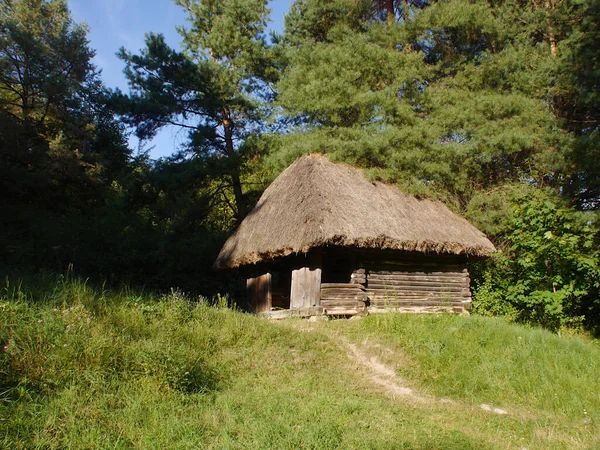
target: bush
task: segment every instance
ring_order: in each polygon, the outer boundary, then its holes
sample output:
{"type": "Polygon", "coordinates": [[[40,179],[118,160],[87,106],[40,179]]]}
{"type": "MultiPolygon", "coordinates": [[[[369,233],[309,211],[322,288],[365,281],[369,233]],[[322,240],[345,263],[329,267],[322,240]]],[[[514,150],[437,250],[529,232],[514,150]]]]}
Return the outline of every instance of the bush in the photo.
{"type": "Polygon", "coordinates": [[[540,189],[512,195],[506,226],[503,231],[504,240],[496,254],[483,270],[483,281],[479,283],[474,293],[474,311],[486,315],[505,315],[517,321],[540,325],[555,331],[563,327],[577,327],[585,325],[591,328],[597,327],[600,308],[598,300],[600,281],[599,251],[596,244],[597,232],[594,226],[594,216],[569,209],[548,193],[540,189]]]}

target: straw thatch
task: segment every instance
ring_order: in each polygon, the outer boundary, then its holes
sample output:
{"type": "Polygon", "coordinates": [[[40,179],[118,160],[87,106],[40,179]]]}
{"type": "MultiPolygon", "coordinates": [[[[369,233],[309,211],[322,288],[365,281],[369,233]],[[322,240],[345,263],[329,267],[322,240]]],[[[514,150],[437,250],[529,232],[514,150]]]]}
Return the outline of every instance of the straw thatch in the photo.
{"type": "Polygon", "coordinates": [[[215,263],[216,268],[232,268],[297,253],[306,253],[312,248],[329,245],[480,256],[485,256],[496,249],[483,234],[464,219],[459,217],[438,201],[420,200],[403,194],[394,186],[369,182],[359,170],[344,164],[334,164],[324,156],[311,155],[299,158],[278,177],[265,191],[256,206],[243,221],[236,233],[227,240],[215,263]]]}

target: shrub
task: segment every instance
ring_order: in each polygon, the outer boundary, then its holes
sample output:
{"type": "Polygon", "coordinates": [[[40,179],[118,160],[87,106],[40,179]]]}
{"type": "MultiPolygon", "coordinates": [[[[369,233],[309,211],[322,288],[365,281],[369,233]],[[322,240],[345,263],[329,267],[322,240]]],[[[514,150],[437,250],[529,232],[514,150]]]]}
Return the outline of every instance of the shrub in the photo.
{"type": "Polygon", "coordinates": [[[600,282],[599,250],[596,244],[597,232],[594,227],[594,216],[569,209],[543,190],[532,190],[512,196],[506,227],[503,231],[504,239],[499,249],[483,271],[483,280],[476,289],[474,295],[474,308],[477,313],[488,315],[503,314],[515,320],[540,325],[555,331],[562,327],[597,326],[599,308],[598,297],[600,282]]]}

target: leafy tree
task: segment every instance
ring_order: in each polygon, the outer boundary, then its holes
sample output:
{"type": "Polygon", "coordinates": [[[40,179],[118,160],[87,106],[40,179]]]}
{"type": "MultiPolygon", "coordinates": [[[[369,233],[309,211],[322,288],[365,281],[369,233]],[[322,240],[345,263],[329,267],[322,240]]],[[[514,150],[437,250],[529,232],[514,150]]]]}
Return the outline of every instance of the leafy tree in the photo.
{"type": "Polygon", "coordinates": [[[119,56],[126,62],[126,74],[130,82],[131,92],[128,96],[117,93],[116,100],[129,123],[136,127],[136,132],[141,139],[151,137],[163,126],[174,125],[188,131],[188,144],[179,156],[197,158],[207,167],[206,174],[219,185],[222,200],[231,204],[232,214],[239,220],[244,217],[247,207],[242,185],[242,171],[249,152],[250,136],[260,133],[263,126],[261,121],[263,105],[260,100],[270,98],[271,92],[269,85],[277,77],[265,39],[264,30],[268,13],[263,0],[205,1],[180,0],[176,2],[189,12],[190,29],[180,28],[183,39],[184,50],[180,52],[168,47],[161,35],[149,34],[146,40],[146,47],[139,56],[122,49],[119,56]],[[232,192],[233,202],[228,201],[228,192],[232,192]]]}
{"type": "Polygon", "coordinates": [[[509,219],[503,232],[505,237],[503,243],[475,293],[474,302],[476,311],[483,314],[497,313],[506,314],[515,320],[537,324],[556,330],[563,326],[578,326],[585,324],[590,328],[599,327],[600,261],[597,243],[598,237],[593,215],[577,213],[563,205],[547,192],[531,189],[527,192],[514,193],[510,198],[509,219]]]}
{"type": "MultiPolygon", "coordinates": [[[[65,0],[8,0],[0,3],[0,124],[2,131],[0,153],[0,171],[8,202],[15,197],[26,202],[38,202],[43,205],[82,207],[82,202],[91,201],[106,175],[102,163],[110,159],[118,166],[126,165],[129,154],[121,129],[109,112],[103,111],[104,89],[91,61],[94,53],[88,46],[85,26],[74,24],[65,0]]],[[[112,167],[113,175],[119,169],[112,167]]]]}
{"type": "Polygon", "coordinates": [[[73,23],[65,0],[9,0],[0,2],[0,261],[13,266],[45,267],[85,261],[87,265],[107,249],[103,246],[104,230],[94,229],[98,218],[111,216],[106,207],[114,193],[113,185],[128,174],[130,154],[123,129],[106,105],[106,91],[91,61],[94,53],[88,46],[86,26],[73,23]],[[79,255],[93,249],[99,250],[82,261],[79,255]],[[92,228],[98,232],[93,235],[88,233],[92,228]]]}

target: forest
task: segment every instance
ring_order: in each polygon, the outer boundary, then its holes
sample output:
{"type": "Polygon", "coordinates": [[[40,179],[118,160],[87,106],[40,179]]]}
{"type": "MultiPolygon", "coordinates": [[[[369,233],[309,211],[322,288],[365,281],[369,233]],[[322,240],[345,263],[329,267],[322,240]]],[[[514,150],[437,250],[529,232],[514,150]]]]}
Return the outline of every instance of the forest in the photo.
{"type": "Polygon", "coordinates": [[[191,295],[243,297],[241,284],[232,275],[211,269],[220,247],[254,205],[268,184],[301,154],[320,153],[363,169],[370,179],[397,184],[404,193],[440,200],[483,231],[499,249],[490,260],[472,264],[474,313],[501,316],[512,321],[542,326],[556,332],[567,328],[600,331],[600,1],[586,0],[295,0],[286,16],[283,33],[265,33],[270,11],[265,0],[175,0],[187,13],[187,22],[180,24],[181,48],[171,48],[162,35],[148,31],[143,49],[121,48],[118,53],[130,86],[127,93],[104,84],[87,37],[88,25],[74,22],[66,0],[1,0],[0,5],[0,275],[9,278],[25,274],[73,272],[97,285],[134,286],[163,293],[176,288],[191,295]],[[128,144],[131,132],[144,142],[169,125],[185,134],[185,144],[158,160],[128,144]]]}

